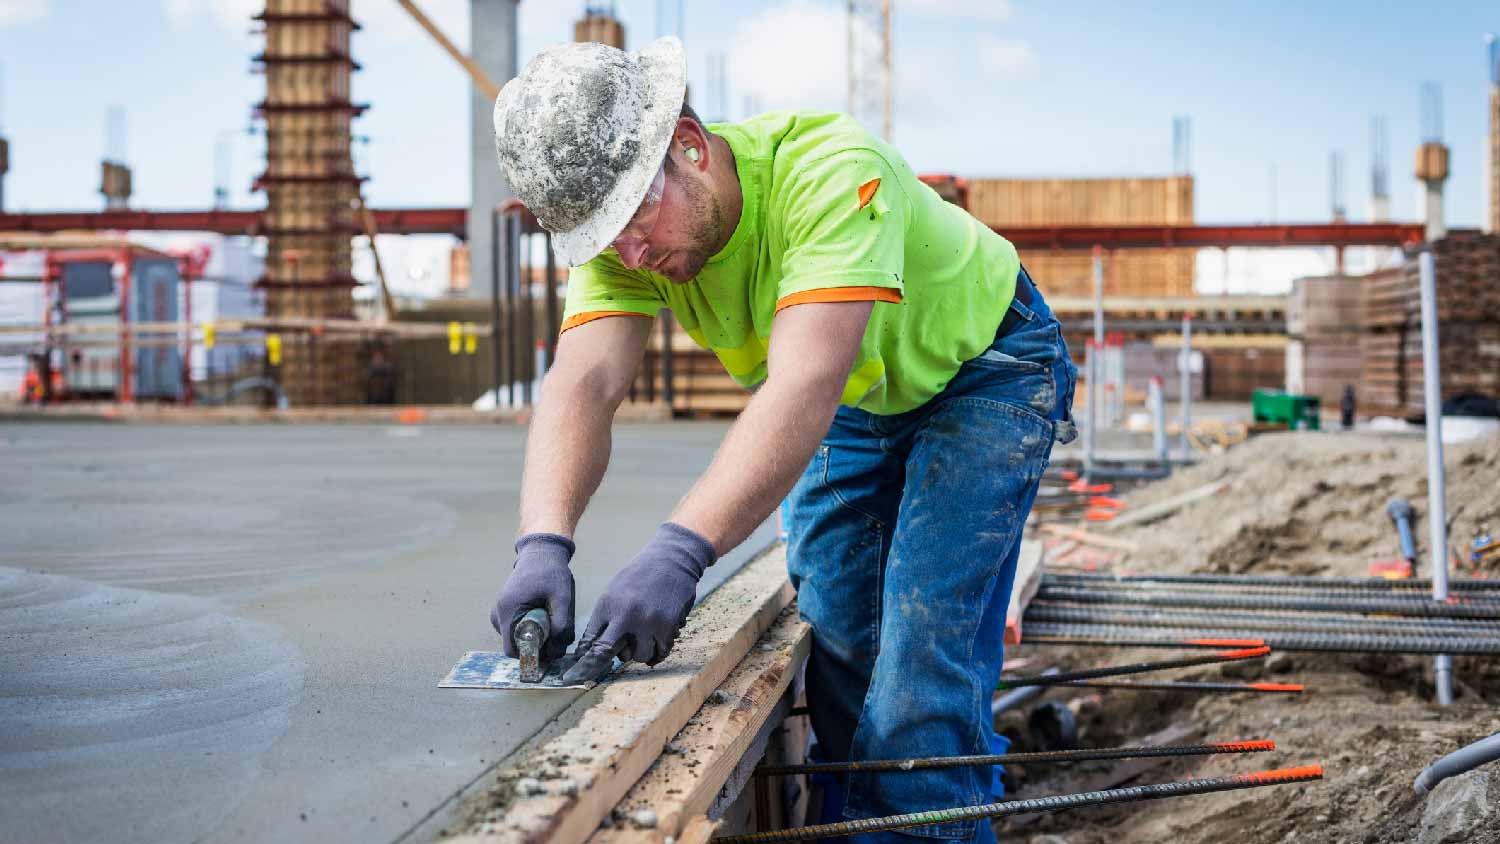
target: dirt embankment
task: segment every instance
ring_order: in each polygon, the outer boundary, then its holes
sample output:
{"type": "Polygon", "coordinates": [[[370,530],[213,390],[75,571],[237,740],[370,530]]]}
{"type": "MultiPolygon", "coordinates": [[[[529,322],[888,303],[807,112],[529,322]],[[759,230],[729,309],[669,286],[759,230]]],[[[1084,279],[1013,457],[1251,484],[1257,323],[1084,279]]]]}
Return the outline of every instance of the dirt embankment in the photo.
{"type": "MultiPolygon", "coordinates": [[[[1104,763],[1022,770],[1019,797],[1321,763],[1327,775],[1322,782],[1180,798],[1016,819],[996,826],[1001,840],[1075,844],[1267,842],[1408,842],[1417,840],[1425,803],[1410,787],[1418,772],[1443,753],[1500,730],[1500,660],[1476,657],[1455,659],[1455,706],[1441,709],[1432,703],[1430,657],[1300,654],[1276,654],[1268,661],[1171,673],[1173,679],[1298,681],[1307,687],[1301,696],[1261,696],[1074,689],[1050,691],[1048,699],[1069,701],[1077,711],[1083,746],[1269,738],[1278,742],[1276,753],[1184,760],[1130,769],[1104,763]]],[[[1416,534],[1425,577],[1427,491],[1422,439],[1353,435],[1267,434],[1127,497],[1135,508],[1229,477],[1228,488],[1155,524],[1120,533],[1141,545],[1122,567],[1135,571],[1364,575],[1372,561],[1399,557],[1394,528],[1384,509],[1391,497],[1405,497],[1417,512],[1416,534]]],[[[1447,449],[1449,541],[1467,557],[1469,542],[1482,525],[1500,529],[1500,439],[1447,449]]],[[[1020,647],[1009,655],[1033,659],[1026,673],[1050,664],[1076,668],[1163,658],[1163,651],[1094,648],[1020,647]]],[[[1500,843],[1500,819],[1493,830],[1479,826],[1467,841],[1500,843]]],[[[1500,569],[1478,573],[1500,578],[1500,569]]]]}

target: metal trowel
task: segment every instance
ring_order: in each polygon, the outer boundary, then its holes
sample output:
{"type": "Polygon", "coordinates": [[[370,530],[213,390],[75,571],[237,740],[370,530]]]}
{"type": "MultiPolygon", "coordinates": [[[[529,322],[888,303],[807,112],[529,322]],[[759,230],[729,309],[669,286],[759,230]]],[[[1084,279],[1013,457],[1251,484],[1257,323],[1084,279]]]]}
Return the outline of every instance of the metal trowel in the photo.
{"type": "Polygon", "coordinates": [[[562,676],[579,660],[577,653],[569,653],[547,664],[542,663],[541,653],[550,629],[549,617],[543,608],[529,610],[515,625],[512,632],[520,658],[511,658],[497,651],[468,651],[438,685],[443,688],[516,689],[530,690],[545,689],[590,688],[594,682],[562,683],[562,676]]]}

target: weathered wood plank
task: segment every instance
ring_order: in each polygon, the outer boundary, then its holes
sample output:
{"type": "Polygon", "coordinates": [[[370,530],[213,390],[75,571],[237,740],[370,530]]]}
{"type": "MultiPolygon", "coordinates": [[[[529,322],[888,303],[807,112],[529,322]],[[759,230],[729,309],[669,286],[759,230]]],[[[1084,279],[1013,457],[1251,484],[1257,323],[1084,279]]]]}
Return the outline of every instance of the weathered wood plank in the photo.
{"type": "Polygon", "coordinates": [[[811,629],[789,608],[773,626],[712,697],[671,741],[669,749],[628,793],[615,814],[627,819],[623,824],[596,832],[588,844],[659,844],[669,837],[680,839],[692,820],[705,814],[742,760],[808,657],[811,645],[811,629]],[[654,828],[638,829],[627,820],[643,809],[651,811],[657,820],[654,828]]]}
{"type": "Polygon", "coordinates": [[[508,842],[512,844],[580,844],[594,834],[603,819],[655,761],[669,739],[676,735],[792,601],[794,592],[787,579],[784,548],[777,544],[751,561],[694,609],[670,656],[653,670],[634,664],[581,697],[555,720],[553,725],[502,764],[495,785],[469,803],[467,833],[460,840],[508,842]]]}

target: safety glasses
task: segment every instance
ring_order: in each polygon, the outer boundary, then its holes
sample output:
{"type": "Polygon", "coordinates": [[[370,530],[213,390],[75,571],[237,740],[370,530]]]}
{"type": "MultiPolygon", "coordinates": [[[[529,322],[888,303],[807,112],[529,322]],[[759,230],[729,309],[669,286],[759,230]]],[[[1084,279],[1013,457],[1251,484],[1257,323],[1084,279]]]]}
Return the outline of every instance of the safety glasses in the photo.
{"type": "Polygon", "coordinates": [[[656,227],[665,187],[665,160],[651,182],[638,209],[624,228],[611,244],[618,250],[623,247],[628,250],[642,247],[656,227]]]}

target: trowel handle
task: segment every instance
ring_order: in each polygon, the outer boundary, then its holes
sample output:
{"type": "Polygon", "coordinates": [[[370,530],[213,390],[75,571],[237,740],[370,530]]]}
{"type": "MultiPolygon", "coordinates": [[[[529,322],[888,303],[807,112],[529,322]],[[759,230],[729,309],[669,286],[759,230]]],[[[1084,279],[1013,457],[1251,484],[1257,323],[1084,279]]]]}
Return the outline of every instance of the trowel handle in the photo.
{"type": "Polygon", "coordinates": [[[538,607],[530,610],[517,621],[513,633],[517,640],[522,639],[522,632],[529,623],[536,626],[535,639],[538,652],[547,639],[550,631],[550,621],[547,611],[543,608],[538,607]]]}

